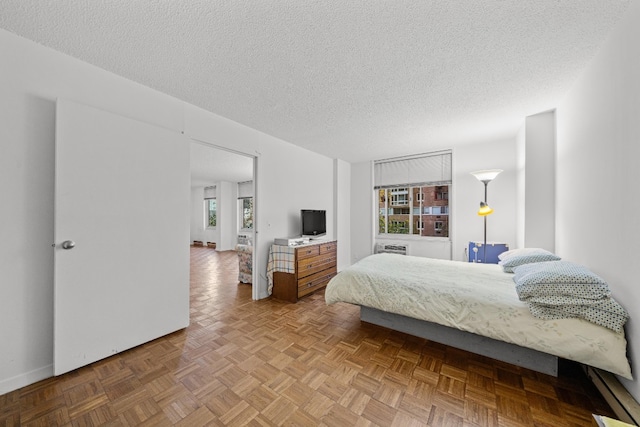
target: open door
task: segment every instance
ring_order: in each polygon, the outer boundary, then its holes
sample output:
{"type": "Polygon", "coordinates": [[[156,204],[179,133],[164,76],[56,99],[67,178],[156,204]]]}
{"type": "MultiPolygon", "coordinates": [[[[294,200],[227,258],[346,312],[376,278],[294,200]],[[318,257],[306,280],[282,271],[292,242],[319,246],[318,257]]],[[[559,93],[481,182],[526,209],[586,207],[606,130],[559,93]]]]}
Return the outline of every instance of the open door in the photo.
{"type": "Polygon", "coordinates": [[[190,194],[189,141],[181,134],[66,100],[58,100],[56,115],[54,327],[54,374],[59,375],[185,327],[189,324],[189,198],[190,194]]]}

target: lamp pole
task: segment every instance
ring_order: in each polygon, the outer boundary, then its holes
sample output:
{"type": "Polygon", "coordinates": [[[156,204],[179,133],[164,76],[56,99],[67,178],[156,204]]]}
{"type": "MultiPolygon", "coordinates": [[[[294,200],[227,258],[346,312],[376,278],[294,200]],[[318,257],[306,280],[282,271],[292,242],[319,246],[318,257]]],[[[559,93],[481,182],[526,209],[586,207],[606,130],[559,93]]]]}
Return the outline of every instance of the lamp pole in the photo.
{"type": "Polygon", "coordinates": [[[487,216],[493,212],[493,209],[490,208],[487,203],[488,183],[493,180],[496,176],[502,172],[502,170],[496,169],[490,170],[483,170],[470,173],[475,177],[484,184],[484,202],[480,202],[480,208],[477,214],[484,217],[484,235],[483,246],[484,244],[483,253],[483,262],[486,263],[487,230],[487,216]]]}
{"type": "MultiPolygon", "coordinates": [[[[483,220],[484,218],[484,232],[483,253],[483,263],[487,264],[486,263],[486,257],[487,235],[487,215],[484,215],[483,220]]],[[[484,202],[486,206],[487,204],[487,191],[489,180],[485,180],[481,182],[485,183],[484,184],[484,202]]]]}

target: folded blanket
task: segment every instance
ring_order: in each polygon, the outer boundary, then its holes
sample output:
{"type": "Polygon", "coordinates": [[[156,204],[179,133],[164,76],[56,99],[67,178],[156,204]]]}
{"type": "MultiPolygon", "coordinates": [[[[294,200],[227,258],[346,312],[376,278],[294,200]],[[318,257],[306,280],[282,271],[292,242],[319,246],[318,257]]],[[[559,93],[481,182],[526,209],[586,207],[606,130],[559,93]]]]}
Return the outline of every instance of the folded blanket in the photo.
{"type": "Polygon", "coordinates": [[[618,304],[613,298],[606,298],[592,305],[568,304],[542,304],[534,302],[528,302],[529,308],[533,316],[547,320],[569,318],[581,318],[596,324],[600,325],[618,332],[622,332],[624,325],[628,319],[628,314],[623,307],[618,304]]]}
{"type": "Polygon", "coordinates": [[[528,296],[520,299],[528,303],[535,303],[552,306],[575,305],[582,305],[593,306],[601,303],[610,297],[605,296],[605,297],[596,299],[592,298],[585,298],[569,295],[534,295],[532,296],[528,296]]]}

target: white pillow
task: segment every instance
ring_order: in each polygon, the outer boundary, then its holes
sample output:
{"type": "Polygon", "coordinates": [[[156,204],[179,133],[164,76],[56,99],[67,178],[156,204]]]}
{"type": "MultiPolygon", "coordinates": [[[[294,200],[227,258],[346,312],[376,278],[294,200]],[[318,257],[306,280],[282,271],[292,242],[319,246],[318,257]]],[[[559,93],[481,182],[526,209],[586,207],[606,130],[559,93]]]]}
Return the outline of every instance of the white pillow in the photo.
{"type": "Polygon", "coordinates": [[[507,251],[503,252],[498,255],[499,260],[504,260],[512,256],[524,256],[538,253],[538,252],[542,251],[549,252],[545,250],[540,248],[521,248],[519,249],[514,249],[507,251]]]}
{"type": "Polygon", "coordinates": [[[518,266],[526,264],[550,261],[557,261],[561,259],[560,257],[550,252],[540,248],[525,248],[521,249],[516,249],[504,252],[498,256],[500,260],[498,264],[502,266],[504,272],[513,273],[513,269],[518,266]]]}

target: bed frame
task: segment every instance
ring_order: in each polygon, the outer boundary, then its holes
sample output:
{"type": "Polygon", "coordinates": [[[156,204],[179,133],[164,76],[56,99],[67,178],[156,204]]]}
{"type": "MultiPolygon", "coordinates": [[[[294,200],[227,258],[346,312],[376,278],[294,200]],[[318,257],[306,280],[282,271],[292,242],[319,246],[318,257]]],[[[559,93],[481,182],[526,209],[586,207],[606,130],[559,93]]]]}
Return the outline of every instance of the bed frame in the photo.
{"type": "Polygon", "coordinates": [[[542,352],[456,329],[425,321],[379,310],[361,305],[361,312],[360,317],[362,321],[406,333],[477,354],[557,377],[558,373],[558,357],[542,352]]]}

